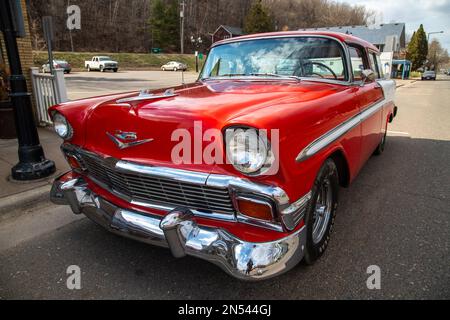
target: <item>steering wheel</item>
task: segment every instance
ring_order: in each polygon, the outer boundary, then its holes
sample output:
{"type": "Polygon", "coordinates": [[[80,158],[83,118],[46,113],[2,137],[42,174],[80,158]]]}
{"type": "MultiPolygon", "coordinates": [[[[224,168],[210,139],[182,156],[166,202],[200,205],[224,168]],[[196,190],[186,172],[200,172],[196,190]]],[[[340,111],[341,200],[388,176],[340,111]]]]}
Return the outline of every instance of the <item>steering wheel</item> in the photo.
{"type": "MultiPolygon", "coordinates": [[[[304,66],[309,64],[313,65],[317,65],[326,69],[331,73],[336,80],[338,80],[338,78],[334,71],[331,68],[324,64],[320,62],[308,61],[304,63],[303,62],[301,68],[303,72],[304,68],[304,66]]],[[[320,74],[312,72],[312,74],[318,75],[319,77],[324,78],[324,76],[320,74]]]]}

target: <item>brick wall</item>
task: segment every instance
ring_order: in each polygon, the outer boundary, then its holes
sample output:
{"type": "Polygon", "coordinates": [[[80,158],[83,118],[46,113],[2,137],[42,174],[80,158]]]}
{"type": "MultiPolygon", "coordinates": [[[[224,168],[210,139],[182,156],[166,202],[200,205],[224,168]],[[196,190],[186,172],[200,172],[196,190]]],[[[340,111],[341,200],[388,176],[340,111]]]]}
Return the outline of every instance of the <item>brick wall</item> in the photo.
{"type": "MultiPolygon", "coordinates": [[[[33,57],[31,39],[29,25],[28,15],[25,0],[21,0],[22,9],[26,34],[26,38],[17,38],[17,40],[22,67],[23,74],[26,76],[27,82],[28,91],[32,92],[31,82],[30,75],[30,69],[33,65],[33,57]]],[[[8,59],[7,58],[6,50],[4,42],[2,33],[0,31],[0,37],[2,54],[1,55],[7,64],[8,59]]]]}

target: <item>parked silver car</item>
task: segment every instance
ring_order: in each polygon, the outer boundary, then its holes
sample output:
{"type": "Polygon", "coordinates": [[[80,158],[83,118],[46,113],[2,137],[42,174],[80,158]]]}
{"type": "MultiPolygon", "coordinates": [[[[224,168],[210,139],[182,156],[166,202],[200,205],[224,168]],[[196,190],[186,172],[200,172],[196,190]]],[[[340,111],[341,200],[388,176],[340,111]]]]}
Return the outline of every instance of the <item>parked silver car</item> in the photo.
{"type": "Polygon", "coordinates": [[[436,80],[436,72],[434,71],[426,71],[422,74],[421,79],[422,80],[436,80]]]}
{"type": "MultiPolygon", "coordinates": [[[[53,60],[53,68],[56,69],[64,69],[64,73],[70,74],[68,73],[70,73],[72,69],[70,63],[64,60],[53,60]]],[[[50,73],[50,66],[48,60],[47,63],[41,66],[42,73],[50,73]]]]}
{"type": "Polygon", "coordinates": [[[181,70],[186,71],[187,69],[187,65],[180,62],[172,61],[167,63],[161,67],[161,70],[166,71],[176,71],[181,70]]]}

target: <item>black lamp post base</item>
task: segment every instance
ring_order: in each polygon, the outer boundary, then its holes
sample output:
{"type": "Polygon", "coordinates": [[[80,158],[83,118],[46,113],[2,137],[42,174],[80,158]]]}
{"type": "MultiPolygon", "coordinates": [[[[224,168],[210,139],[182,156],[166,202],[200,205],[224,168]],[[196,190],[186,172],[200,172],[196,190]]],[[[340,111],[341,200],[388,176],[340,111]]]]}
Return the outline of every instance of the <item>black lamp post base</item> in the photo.
{"type": "Polygon", "coordinates": [[[12,179],[19,181],[25,181],[36,180],[48,177],[56,172],[56,167],[54,162],[50,160],[44,159],[43,161],[39,162],[18,163],[17,165],[13,167],[11,171],[12,173],[12,179]]]}

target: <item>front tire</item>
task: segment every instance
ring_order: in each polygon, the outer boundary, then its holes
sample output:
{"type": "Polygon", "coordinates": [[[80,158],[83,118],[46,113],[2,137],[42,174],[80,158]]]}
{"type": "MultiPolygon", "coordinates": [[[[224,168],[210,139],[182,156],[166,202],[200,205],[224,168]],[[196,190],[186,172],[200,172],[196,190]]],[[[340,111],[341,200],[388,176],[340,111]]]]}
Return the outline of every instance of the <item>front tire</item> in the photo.
{"type": "Polygon", "coordinates": [[[320,169],[313,186],[311,200],[305,218],[307,234],[305,253],[304,259],[307,264],[311,265],[321,257],[327,248],[333,228],[338,202],[339,179],[337,167],[335,163],[332,159],[327,159],[320,169]]]}

